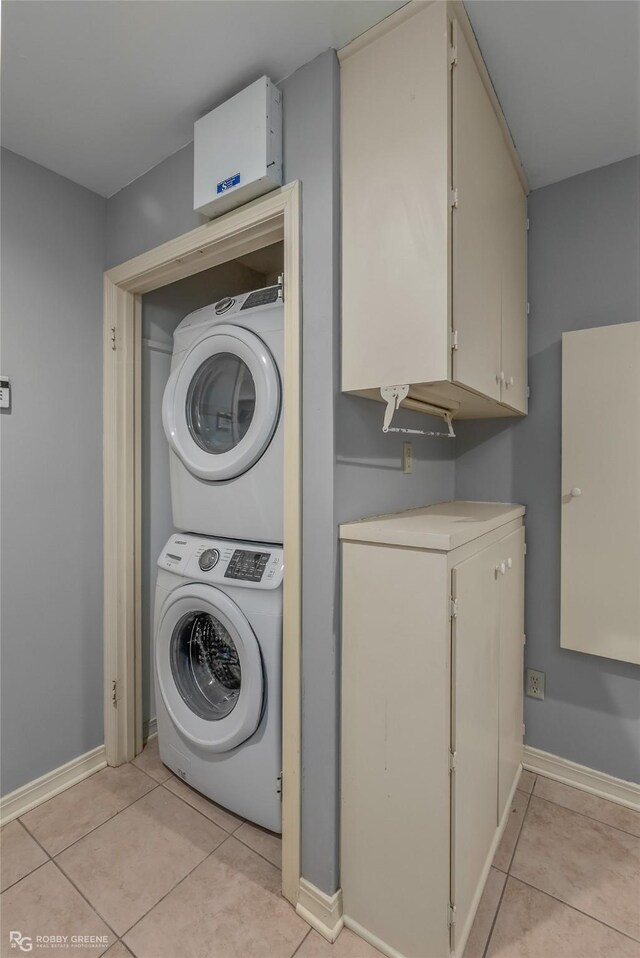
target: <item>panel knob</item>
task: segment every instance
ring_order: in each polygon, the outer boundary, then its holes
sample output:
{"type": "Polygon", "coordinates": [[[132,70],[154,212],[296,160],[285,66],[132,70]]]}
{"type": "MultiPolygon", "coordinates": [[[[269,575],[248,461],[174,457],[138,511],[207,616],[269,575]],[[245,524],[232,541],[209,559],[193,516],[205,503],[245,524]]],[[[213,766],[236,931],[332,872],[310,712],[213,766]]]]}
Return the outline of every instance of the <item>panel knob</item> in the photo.
{"type": "Polygon", "coordinates": [[[220,557],[219,551],[216,549],[206,549],[199,558],[199,566],[201,570],[207,572],[214,568],[220,557]]]}
{"type": "Polygon", "coordinates": [[[215,304],[215,311],[216,315],[222,314],[229,310],[235,303],[235,299],[229,297],[225,297],[215,304]]]}

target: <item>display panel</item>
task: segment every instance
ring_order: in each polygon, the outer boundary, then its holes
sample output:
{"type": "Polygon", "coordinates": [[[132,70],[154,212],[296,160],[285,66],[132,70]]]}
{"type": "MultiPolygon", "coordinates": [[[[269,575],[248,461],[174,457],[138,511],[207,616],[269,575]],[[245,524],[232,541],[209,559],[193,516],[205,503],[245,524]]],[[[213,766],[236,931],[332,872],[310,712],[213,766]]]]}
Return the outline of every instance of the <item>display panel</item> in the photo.
{"type": "Polygon", "coordinates": [[[247,298],[243,304],[241,310],[249,309],[255,307],[275,303],[278,299],[280,288],[279,286],[274,286],[252,292],[247,298]]]}
{"type": "Polygon", "coordinates": [[[261,581],[266,565],[270,557],[270,553],[255,552],[237,549],[234,553],[225,572],[225,578],[241,579],[247,581],[257,582],[261,581]]]}

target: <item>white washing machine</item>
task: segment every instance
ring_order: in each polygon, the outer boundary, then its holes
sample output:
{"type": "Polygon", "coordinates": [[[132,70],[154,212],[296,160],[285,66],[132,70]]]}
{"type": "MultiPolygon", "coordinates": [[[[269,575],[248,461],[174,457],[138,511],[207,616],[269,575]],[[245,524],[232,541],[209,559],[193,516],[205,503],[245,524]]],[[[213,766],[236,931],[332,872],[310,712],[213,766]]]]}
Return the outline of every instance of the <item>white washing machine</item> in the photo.
{"type": "Polygon", "coordinates": [[[192,787],[231,811],[274,832],[281,832],[280,784],[282,753],[281,719],[282,707],[282,599],[283,553],[280,547],[176,534],[171,537],[159,558],[155,608],[155,679],[159,748],[162,761],[192,787]]]}
{"type": "Polygon", "coordinates": [[[163,396],[163,424],[170,447],[170,474],[174,527],[188,532],[257,541],[282,543],[283,535],[283,445],[281,372],[283,360],[283,308],[280,285],[225,299],[187,315],[176,329],[170,376],[163,396]]]}

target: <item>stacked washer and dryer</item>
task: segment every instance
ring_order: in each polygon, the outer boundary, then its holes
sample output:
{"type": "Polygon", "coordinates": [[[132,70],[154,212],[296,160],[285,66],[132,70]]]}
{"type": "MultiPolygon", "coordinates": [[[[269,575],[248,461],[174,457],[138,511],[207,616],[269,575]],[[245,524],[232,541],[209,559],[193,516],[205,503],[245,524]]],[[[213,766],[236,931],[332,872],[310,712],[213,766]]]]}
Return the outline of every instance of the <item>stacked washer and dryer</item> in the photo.
{"type": "Polygon", "coordinates": [[[159,558],[155,608],[155,679],[159,748],[162,761],[192,787],[239,815],[278,833],[281,829],[280,775],[281,757],[283,522],[283,440],[282,413],[283,309],[280,285],[225,299],[187,315],[175,331],[171,370],[163,398],[163,425],[170,448],[170,475],[174,533],[159,558]]]}

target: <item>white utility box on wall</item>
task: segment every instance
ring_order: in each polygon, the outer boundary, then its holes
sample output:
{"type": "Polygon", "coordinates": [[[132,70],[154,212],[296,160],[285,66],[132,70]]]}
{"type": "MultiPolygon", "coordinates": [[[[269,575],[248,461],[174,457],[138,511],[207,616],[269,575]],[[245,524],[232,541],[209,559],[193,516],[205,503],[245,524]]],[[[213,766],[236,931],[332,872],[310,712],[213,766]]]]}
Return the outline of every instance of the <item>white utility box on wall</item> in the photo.
{"type": "Polygon", "coordinates": [[[196,122],[194,128],[194,210],[212,218],[218,216],[282,185],[282,94],[268,77],[264,76],[196,122]]]}

